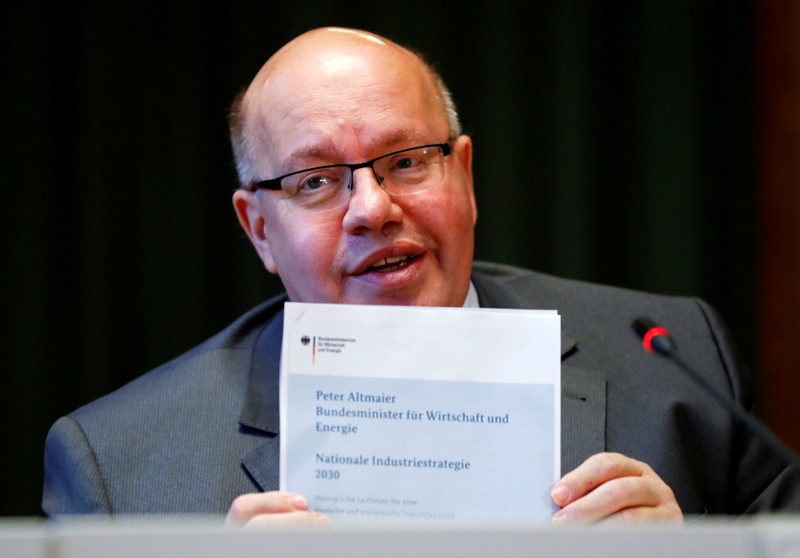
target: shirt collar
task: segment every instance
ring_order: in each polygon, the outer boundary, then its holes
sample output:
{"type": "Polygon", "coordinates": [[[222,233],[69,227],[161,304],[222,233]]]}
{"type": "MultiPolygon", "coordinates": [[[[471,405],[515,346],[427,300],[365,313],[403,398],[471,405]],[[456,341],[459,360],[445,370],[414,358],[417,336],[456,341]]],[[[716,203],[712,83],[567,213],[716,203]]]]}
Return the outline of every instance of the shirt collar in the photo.
{"type": "Polygon", "coordinates": [[[469,288],[465,301],[463,305],[464,308],[478,308],[480,307],[478,295],[475,287],[472,281],[470,281],[469,288]]]}

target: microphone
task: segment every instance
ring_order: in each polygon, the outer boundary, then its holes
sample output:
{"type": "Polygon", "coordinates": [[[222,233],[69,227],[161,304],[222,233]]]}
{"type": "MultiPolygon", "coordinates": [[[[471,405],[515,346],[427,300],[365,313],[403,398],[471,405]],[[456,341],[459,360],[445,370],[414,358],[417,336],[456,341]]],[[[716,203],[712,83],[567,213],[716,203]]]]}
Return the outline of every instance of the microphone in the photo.
{"type": "Polygon", "coordinates": [[[644,348],[649,352],[654,352],[669,359],[685,372],[698,385],[764,441],[792,467],[800,475],[800,458],[773,434],[771,430],[734,400],[719,390],[705,377],[683,360],[677,353],[677,346],[666,329],[657,325],[650,319],[646,317],[637,317],[632,324],[633,329],[642,340],[644,348]]]}

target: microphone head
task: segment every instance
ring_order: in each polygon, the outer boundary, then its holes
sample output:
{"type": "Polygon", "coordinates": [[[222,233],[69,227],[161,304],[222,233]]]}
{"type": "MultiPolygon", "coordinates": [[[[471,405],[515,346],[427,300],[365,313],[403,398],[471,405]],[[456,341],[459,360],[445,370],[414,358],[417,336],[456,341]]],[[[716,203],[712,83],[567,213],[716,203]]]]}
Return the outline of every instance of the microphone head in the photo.
{"type": "Polygon", "coordinates": [[[638,336],[642,339],[644,348],[649,352],[656,352],[664,356],[670,356],[676,347],[668,332],[665,328],[658,326],[654,321],[647,317],[641,316],[633,320],[632,327],[638,336]]]}

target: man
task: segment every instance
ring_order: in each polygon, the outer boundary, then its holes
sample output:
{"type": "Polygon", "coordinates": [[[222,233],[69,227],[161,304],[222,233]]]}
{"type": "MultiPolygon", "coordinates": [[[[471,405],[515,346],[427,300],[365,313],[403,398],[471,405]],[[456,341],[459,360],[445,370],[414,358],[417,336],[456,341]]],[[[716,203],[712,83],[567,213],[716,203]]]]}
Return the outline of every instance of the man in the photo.
{"type": "MultiPolygon", "coordinates": [[[[574,524],[610,519],[680,521],[683,514],[736,514],[777,508],[800,499],[797,480],[783,463],[695,387],[637,347],[629,327],[633,316],[651,314],[692,344],[683,348],[686,357],[701,366],[708,378],[747,405],[750,397],[747,380],[719,318],[705,303],[562,280],[514,268],[473,262],[473,234],[477,212],[473,187],[471,139],[461,133],[455,108],[445,85],[420,57],[380,36],[356,29],[313,29],[290,42],[270,58],[232,109],[231,132],[241,185],[232,198],[237,217],[268,271],[280,275],[290,301],[557,309],[562,317],[562,465],[567,473],[552,489],[556,524],[574,524]]],[[[228,512],[228,521],[235,524],[325,523],[326,518],[309,511],[302,495],[278,492],[278,376],[283,296],[258,307],[206,343],[109,395],[57,421],[47,439],[43,509],[48,513],[175,513],[228,512]]]]}

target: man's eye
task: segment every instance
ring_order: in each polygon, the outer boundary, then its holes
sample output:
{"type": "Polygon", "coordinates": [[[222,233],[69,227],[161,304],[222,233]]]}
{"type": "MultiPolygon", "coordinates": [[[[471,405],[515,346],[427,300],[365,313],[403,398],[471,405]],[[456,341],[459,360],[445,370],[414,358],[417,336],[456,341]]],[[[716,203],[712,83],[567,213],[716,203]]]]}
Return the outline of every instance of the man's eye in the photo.
{"type": "Polygon", "coordinates": [[[394,167],[399,170],[412,168],[418,165],[420,162],[419,160],[409,157],[403,157],[405,158],[398,159],[395,163],[394,167]]]}
{"type": "Polygon", "coordinates": [[[312,176],[305,178],[301,186],[302,189],[316,190],[324,187],[331,184],[332,180],[328,177],[324,176],[312,176]]]}

